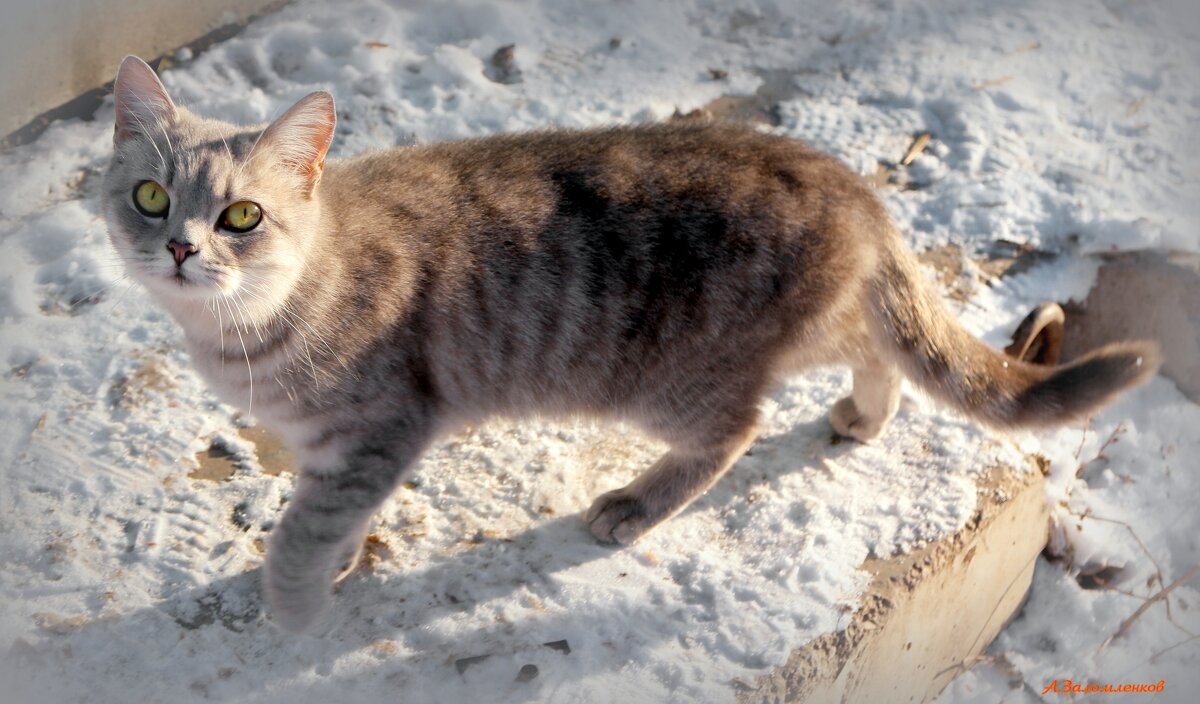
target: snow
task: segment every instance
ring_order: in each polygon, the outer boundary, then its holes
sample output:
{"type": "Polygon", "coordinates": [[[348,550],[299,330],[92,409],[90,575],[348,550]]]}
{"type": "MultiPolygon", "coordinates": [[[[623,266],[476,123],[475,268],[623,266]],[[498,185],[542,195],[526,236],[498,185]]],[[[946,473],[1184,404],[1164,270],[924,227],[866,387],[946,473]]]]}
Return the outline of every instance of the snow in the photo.
{"type": "MultiPolygon", "coordinates": [[[[1100,647],[1144,600],[1200,562],[1200,409],[1161,376],[1082,426],[1011,435],[985,432],[910,392],[894,427],[874,446],[831,445],[826,411],[849,387],[844,371],[817,371],[794,380],[767,400],[765,435],[711,493],[629,550],[595,545],[578,515],[595,495],[631,480],[661,449],[628,429],[569,422],[492,422],[439,444],[379,515],[374,566],[341,586],[332,632],[316,639],[281,635],[259,613],[257,584],[262,538],[278,516],[291,479],[263,474],[237,430],[249,421],[215,400],[180,349],[180,332],[124,272],[106,240],[97,187],[112,144],[110,102],[90,121],[57,122],[32,144],[0,155],[0,620],[4,701],[505,701],[731,701],[734,678],[751,679],[818,634],[843,627],[867,578],[857,567],[870,555],[889,556],[955,532],[974,510],[976,478],[992,466],[1040,453],[1052,462],[1046,494],[1056,520],[1051,550],[1072,564],[1041,559],[1024,613],[999,636],[986,661],[954,682],[943,701],[1027,701],[1053,680],[1166,683],[1165,701],[1187,701],[1200,678],[1200,647],[1195,640],[1155,656],[1200,631],[1200,586],[1186,584],[1141,617],[1124,636],[1100,647]],[[215,442],[236,452],[242,467],[225,483],[190,480],[195,455],[215,442]],[[1076,577],[1088,566],[1118,568],[1111,590],[1082,589],[1076,577]],[[539,668],[532,681],[514,681],[529,663],[539,668]]],[[[332,89],[340,110],[334,157],[381,147],[556,125],[581,126],[663,119],[726,95],[767,91],[779,103],[777,131],[808,139],[869,176],[880,159],[896,162],[919,131],[935,137],[906,171],[916,188],[879,190],[915,249],[955,243],[974,256],[1004,238],[1063,255],[992,286],[976,284],[955,311],[970,330],[999,345],[1033,304],[1085,297],[1097,267],[1085,253],[1150,246],[1200,251],[1196,124],[1200,118],[1200,14],[1182,0],[1154,5],[1122,0],[978,3],[733,1],[487,3],[300,0],[196,57],[181,53],[163,79],[176,101],[202,114],[243,122],[268,120],[316,87],[332,89]],[[520,83],[496,84],[483,74],[497,48],[513,43],[520,83]]]]}

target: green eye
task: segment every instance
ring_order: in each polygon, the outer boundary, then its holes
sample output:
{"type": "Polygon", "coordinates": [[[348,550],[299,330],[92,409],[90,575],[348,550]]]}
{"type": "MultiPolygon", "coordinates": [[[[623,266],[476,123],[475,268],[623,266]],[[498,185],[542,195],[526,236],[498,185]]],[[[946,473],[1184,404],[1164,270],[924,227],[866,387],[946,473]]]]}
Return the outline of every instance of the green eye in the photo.
{"type": "Polygon", "coordinates": [[[164,188],[154,181],[144,181],[137,186],[134,193],[134,204],[142,214],[152,217],[165,217],[169,208],[170,200],[164,188]]]}
{"type": "Polygon", "coordinates": [[[260,223],[262,216],[260,207],[255,203],[248,201],[239,201],[228,207],[222,215],[221,228],[239,233],[251,231],[260,223]]]}

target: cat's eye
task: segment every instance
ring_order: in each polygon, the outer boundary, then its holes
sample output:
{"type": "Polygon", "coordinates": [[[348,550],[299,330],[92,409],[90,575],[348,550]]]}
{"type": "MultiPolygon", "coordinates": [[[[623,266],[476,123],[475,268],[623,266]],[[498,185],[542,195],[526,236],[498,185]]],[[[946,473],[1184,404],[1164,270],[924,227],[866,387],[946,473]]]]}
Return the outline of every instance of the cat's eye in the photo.
{"type": "Polygon", "coordinates": [[[240,201],[231,205],[222,213],[220,227],[236,233],[243,233],[251,231],[260,223],[262,216],[260,207],[255,203],[248,201],[240,201]]]}
{"type": "Polygon", "coordinates": [[[135,207],[144,215],[151,217],[166,217],[170,201],[164,188],[159,184],[153,181],[142,181],[135,189],[133,196],[135,207]]]}

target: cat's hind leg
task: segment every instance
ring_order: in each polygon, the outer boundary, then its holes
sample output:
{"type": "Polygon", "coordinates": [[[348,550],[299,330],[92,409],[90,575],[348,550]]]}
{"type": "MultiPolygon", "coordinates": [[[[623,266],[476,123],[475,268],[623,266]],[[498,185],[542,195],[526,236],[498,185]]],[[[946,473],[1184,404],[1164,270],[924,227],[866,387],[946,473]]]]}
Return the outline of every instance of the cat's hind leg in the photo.
{"type": "Polygon", "coordinates": [[[880,435],[897,412],[899,406],[901,377],[898,368],[878,359],[855,365],[853,369],[853,386],[851,395],[838,401],[831,410],[830,421],[835,431],[842,436],[866,442],[880,435]]]}
{"type": "Polygon", "coordinates": [[[676,445],[649,469],[627,486],[598,496],[584,516],[593,535],[601,541],[630,545],[653,527],[677,513],[710,488],[749,446],[756,436],[756,424],[752,421],[737,431],[714,440],[676,445]]]}

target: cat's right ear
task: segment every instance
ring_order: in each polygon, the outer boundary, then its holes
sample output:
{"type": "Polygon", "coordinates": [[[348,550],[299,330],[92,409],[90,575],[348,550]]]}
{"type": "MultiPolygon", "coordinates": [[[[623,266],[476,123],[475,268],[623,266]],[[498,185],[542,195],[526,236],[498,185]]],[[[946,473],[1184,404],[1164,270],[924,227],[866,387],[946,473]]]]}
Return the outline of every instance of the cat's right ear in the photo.
{"type": "Polygon", "coordinates": [[[123,60],[118,70],[114,84],[114,96],[116,111],[114,143],[119,144],[136,134],[148,134],[156,126],[172,122],[176,116],[176,108],[153,69],[138,57],[130,55],[123,60]]]}

